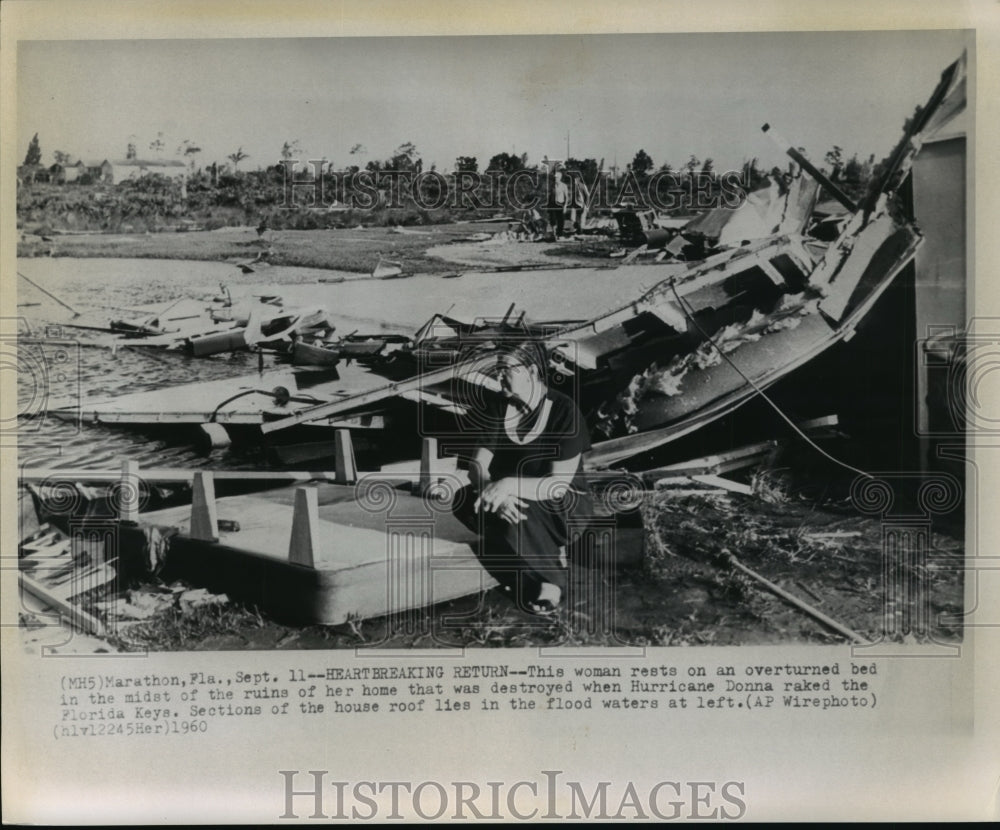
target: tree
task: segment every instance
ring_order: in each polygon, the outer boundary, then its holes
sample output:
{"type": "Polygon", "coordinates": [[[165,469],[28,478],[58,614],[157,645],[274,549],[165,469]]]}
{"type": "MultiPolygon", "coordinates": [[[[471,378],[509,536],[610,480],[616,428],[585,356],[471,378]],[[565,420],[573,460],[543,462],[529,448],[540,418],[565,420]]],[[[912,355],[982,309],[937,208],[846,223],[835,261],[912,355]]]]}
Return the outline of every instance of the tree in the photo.
{"type": "Polygon", "coordinates": [[[185,159],[190,159],[190,165],[193,172],[195,165],[194,156],[201,152],[201,148],[188,139],[185,139],[177,149],[177,153],[183,155],[185,159]]]}
{"type": "Polygon", "coordinates": [[[690,176],[695,172],[702,163],[700,159],[699,160],[695,154],[691,154],[688,161],[685,165],[685,168],[690,176]]]}
{"type": "Polygon", "coordinates": [[[301,153],[300,141],[297,139],[290,141],[285,141],[281,150],[281,159],[288,162],[301,153]]]}
{"type": "Polygon", "coordinates": [[[422,162],[416,147],[412,142],[405,142],[398,147],[394,152],[392,158],[386,162],[384,169],[398,171],[414,171],[419,172],[422,168],[422,162]]]}
{"type": "Polygon", "coordinates": [[[566,160],[564,165],[567,170],[574,170],[580,172],[585,182],[592,183],[597,180],[598,172],[598,163],[594,158],[589,158],[581,160],[572,158],[566,160]]]}
{"type": "Polygon", "coordinates": [[[155,140],[150,143],[149,149],[158,154],[162,153],[165,145],[163,138],[163,132],[158,132],[155,140]]]}
{"type": "Polygon", "coordinates": [[[42,156],[39,143],[38,133],[35,133],[33,137],[29,143],[24,161],[24,165],[28,166],[32,166],[40,164],[42,156]]]}
{"type": "Polygon", "coordinates": [[[853,185],[861,183],[862,177],[862,166],[856,154],[854,154],[844,167],[844,178],[846,182],[853,185]]]}
{"type": "Polygon", "coordinates": [[[647,175],[654,165],[653,159],[646,153],[644,149],[640,149],[635,155],[631,164],[631,168],[634,174],[641,177],[647,175]]]}
{"type": "Polygon", "coordinates": [[[516,172],[524,167],[522,157],[504,152],[494,155],[490,160],[487,169],[489,171],[497,171],[509,175],[516,172]]]}
{"type": "Polygon", "coordinates": [[[705,174],[711,174],[714,168],[714,160],[710,157],[705,159],[705,160],[702,164],[701,172],[705,174]]]}
{"type": "Polygon", "coordinates": [[[460,156],[455,159],[455,172],[478,172],[478,163],[476,157],[460,156]]]}
{"type": "Polygon", "coordinates": [[[71,159],[71,154],[58,150],[55,151],[53,151],[53,157],[56,164],[61,165],[66,165],[70,163],[71,159]]]}
{"type": "Polygon", "coordinates": [[[234,170],[238,170],[238,164],[245,159],[249,157],[249,154],[244,153],[241,145],[237,151],[227,156],[227,158],[234,164],[234,170]]]}
{"type": "Polygon", "coordinates": [[[126,158],[128,160],[133,160],[137,158],[137,150],[134,141],[130,141],[127,145],[126,158]]]}
{"type": "Polygon", "coordinates": [[[833,173],[843,166],[843,151],[841,147],[835,144],[825,155],[824,160],[833,173]]]}

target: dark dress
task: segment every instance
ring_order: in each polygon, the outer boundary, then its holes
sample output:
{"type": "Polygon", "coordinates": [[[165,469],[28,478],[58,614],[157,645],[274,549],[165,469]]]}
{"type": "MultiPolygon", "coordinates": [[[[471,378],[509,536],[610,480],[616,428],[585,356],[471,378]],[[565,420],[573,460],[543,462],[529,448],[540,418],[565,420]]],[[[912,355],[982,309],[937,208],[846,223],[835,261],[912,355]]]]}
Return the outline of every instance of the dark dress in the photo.
{"type": "MultiPolygon", "coordinates": [[[[482,538],[478,554],[483,565],[502,584],[517,590],[519,599],[526,601],[534,600],[542,583],[547,582],[566,588],[567,568],[560,556],[560,551],[587,522],[594,508],[580,462],[570,488],[560,496],[536,501],[530,499],[522,510],[527,518],[511,525],[492,512],[474,512],[477,494],[471,486],[457,493],[454,506],[455,515],[482,538]]],[[[540,405],[514,430],[505,426],[500,418],[490,419],[497,425],[485,435],[482,446],[494,453],[488,472],[492,481],[512,477],[543,477],[552,473],[552,462],[576,457],[590,448],[588,428],[575,403],[568,396],[550,389],[540,405]]]]}

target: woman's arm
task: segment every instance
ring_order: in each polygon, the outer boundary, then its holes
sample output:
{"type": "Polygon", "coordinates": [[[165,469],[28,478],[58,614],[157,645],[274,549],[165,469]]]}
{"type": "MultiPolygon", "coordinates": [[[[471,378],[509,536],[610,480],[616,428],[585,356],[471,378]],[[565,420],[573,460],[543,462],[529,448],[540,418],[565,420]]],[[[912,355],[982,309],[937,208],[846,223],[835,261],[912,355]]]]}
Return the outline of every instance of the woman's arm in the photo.
{"type": "Polygon", "coordinates": [[[504,520],[512,524],[522,521],[526,517],[522,510],[524,502],[511,494],[503,495],[496,486],[498,482],[491,482],[489,476],[489,467],[493,457],[493,452],[483,447],[477,447],[469,464],[469,478],[474,490],[479,494],[474,510],[494,511],[504,520]],[[483,497],[488,491],[491,495],[483,497]]]}
{"type": "Polygon", "coordinates": [[[551,462],[551,473],[540,477],[510,477],[490,482],[481,489],[480,501],[486,509],[494,509],[494,505],[502,503],[511,497],[522,500],[537,501],[553,500],[562,497],[571,486],[579,468],[582,455],[578,454],[572,457],[551,462]]]}
{"type": "Polygon", "coordinates": [[[473,488],[480,493],[490,480],[488,470],[493,457],[493,452],[485,447],[476,447],[469,466],[469,478],[473,488]]]}

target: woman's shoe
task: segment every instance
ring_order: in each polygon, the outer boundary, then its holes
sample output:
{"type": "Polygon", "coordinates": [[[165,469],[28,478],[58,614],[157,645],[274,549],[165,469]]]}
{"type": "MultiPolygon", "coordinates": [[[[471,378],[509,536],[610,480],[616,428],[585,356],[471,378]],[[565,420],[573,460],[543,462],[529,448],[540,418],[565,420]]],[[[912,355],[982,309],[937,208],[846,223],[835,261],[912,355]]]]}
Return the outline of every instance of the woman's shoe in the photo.
{"type": "Polygon", "coordinates": [[[540,588],[538,597],[534,601],[527,603],[527,610],[531,613],[537,616],[552,617],[558,614],[562,596],[562,592],[559,586],[549,583],[543,583],[540,588]]]}
{"type": "Polygon", "coordinates": [[[560,609],[560,605],[547,599],[541,599],[527,604],[526,609],[528,612],[536,616],[550,618],[557,616],[560,609]]]}

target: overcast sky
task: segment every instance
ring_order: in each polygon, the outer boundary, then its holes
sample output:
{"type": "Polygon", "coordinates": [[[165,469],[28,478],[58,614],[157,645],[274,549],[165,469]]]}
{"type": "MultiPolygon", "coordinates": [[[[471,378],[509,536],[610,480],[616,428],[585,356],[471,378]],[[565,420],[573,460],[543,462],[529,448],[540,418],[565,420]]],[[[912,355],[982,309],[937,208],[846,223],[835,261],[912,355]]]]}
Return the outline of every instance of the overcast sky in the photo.
{"type": "Polygon", "coordinates": [[[84,41],[20,42],[18,56],[18,125],[19,161],[33,133],[38,132],[45,164],[57,149],[87,160],[123,157],[131,135],[141,157],[153,156],[148,146],[162,131],[168,159],[185,138],[203,148],[198,165],[221,160],[241,146],[249,156],[242,169],[276,163],[284,141],[299,140],[303,158],[329,158],[338,167],[388,157],[401,142],[413,141],[428,167],[452,169],[456,155],[478,156],[481,166],[496,152],[527,152],[530,161],[565,157],[567,131],[572,155],[625,165],[641,147],[659,164],[682,165],[691,153],[714,158],[717,170],[735,166],[756,155],[766,167],[784,160],[781,153],[759,130],[764,121],[819,161],[834,143],[850,154],[885,156],[899,136],[903,119],[928,98],[942,70],[960,55],[968,37],[961,31],[886,32],[335,39],[84,41]],[[359,142],[368,152],[351,158],[348,150],[359,142]]]}

